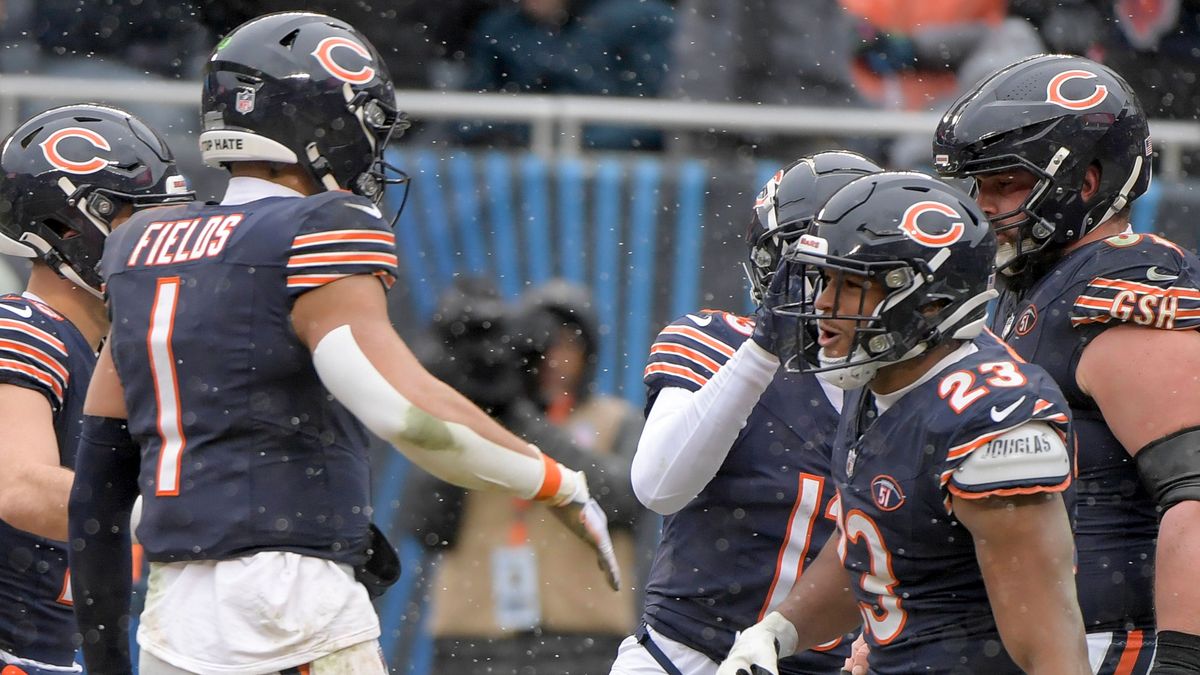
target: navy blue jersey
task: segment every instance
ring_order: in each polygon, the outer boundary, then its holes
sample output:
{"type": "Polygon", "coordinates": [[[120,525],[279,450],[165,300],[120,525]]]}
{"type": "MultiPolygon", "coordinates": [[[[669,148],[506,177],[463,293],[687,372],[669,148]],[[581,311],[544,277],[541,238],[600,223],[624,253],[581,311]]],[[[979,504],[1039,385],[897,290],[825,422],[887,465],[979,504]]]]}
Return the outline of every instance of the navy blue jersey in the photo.
{"type": "Polygon", "coordinates": [[[998,472],[993,482],[962,484],[960,470],[967,459],[980,452],[982,460],[1010,458],[1015,453],[1032,461],[1044,447],[1010,447],[1003,434],[1031,421],[1045,421],[1072,448],[1066,403],[1056,385],[1040,367],[1018,361],[991,333],[972,341],[974,350],[924,379],[879,415],[868,389],[848,393],[831,465],[840,498],[838,510],[843,535],[838,548],[863,614],[872,673],[986,673],[996,675],[1021,672],[1005,652],[990,608],[971,533],[953,517],[953,500],[1048,491],[1065,491],[1071,482],[1070,460],[1063,458],[1060,475],[1013,478],[1013,471],[998,472]]]}
{"type": "MultiPolygon", "coordinates": [[[[719,471],[694,500],[664,520],[662,537],[648,581],[644,620],[657,631],[721,662],[733,644],[734,633],[758,621],[784,597],[836,528],[828,508],[835,494],[829,475],[829,457],[838,414],[814,377],[789,374],[780,370],[754,407],[719,471]]],[[[644,379],[650,404],[664,387],[680,387],[694,392],[704,385],[748,337],[754,325],[750,320],[722,312],[707,310],[681,317],[662,330],[652,348],[644,379]]],[[[842,640],[821,651],[806,652],[779,662],[782,674],[838,672],[850,646],[842,640]]]]}
{"type": "MultiPolygon", "coordinates": [[[[92,347],[74,325],[46,305],[21,296],[9,295],[0,297],[0,382],[27,388],[42,394],[51,406],[61,466],[72,468],[81,427],[83,404],[97,357],[92,347]]],[[[14,528],[0,521],[0,622],[0,649],[14,655],[52,665],[71,665],[75,650],[72,637],[76,630],[67,580],[68,559],[65,543],[52,541],[14,528]]]]}
{"type": "Polygon", "coordinates": [[[1125,323],[1171,330],[1195,330],[1200,324],[1200,260],[1164,239],[1151,235],[1125,234],[1094,242],[1073,250],[1022,296],[1006,293],[992,322],[1020,356],[1045,368],[1060,386],[1070,404],[1079,445],[1079,473],[1076,536],[1078,555],[1078,597],[1088,633],[1154,628],[1153,582],[1157,520],[1156,504],[1143,488],[1134,460],[1110,431],[1094,401],[1077,387],[1076,369],[1085,347],[1106,328],[1125,323]]]}
{"type": "Polygon", "coordinates": [[[363,426],[323,388],[309,354],[290,326],[292,304],[303,293],[349,275],[372,274],[389,283],[395,278],[394,235],[370,202],[347,193],[329,192],[304,198],[270,197],[239,205],[192,205],[137,214],[108,238],[102,265],[113,321],[111,350],[125,391],[130,430],[143,451],[139,484],[145,502],[138,536],[149,560],[159,562],[231,558],[263,550],[283,550],[355,564],[362,561],[368,535],[369,505],[368,434],[363,426]]]}

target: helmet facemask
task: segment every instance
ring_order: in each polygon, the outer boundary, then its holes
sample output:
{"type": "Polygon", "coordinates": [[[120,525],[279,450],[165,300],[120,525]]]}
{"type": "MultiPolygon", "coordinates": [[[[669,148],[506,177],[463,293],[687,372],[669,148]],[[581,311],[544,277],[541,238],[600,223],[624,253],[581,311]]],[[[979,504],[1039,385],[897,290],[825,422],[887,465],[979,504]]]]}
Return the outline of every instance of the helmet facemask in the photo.
{"type": "Polygon", "coordinates": [[[793,318],[797,326],[797,343],[803,345],[802,358],[783,365],[790,371],[815,374],[841,389],[859,388],[873,380],[879,368],[909,360],[950,339],[972,339],[982,331],[987,302],[997,294],[991,289],[955,303],[958,294],[940,291],[938,269],[951,256],[950,249],[942,249],[928,261],[918,258],[903,260],[865,260],[826,254],[822,249],[823,242],[817,237],[806,237],[786,253],[781,273],[787,274],[788,301],[774,309],[779,315],[793,318]],[[833,321],[854,322],[846,356],[830,356],[812,336],[819,336],[822,323],[833,321]],[[843,295],[857,292],[858,299],[847,312],[843,295]],[[868,305],[873,288],[885,291],[872,308],[868,305]],[[858,288],[852,292],[846,288],[851,279],[858,288]],[[828,312],[816,305],[832,303],[828,312]],[[832,292],[832,298],[821,299],[832,292]]]}

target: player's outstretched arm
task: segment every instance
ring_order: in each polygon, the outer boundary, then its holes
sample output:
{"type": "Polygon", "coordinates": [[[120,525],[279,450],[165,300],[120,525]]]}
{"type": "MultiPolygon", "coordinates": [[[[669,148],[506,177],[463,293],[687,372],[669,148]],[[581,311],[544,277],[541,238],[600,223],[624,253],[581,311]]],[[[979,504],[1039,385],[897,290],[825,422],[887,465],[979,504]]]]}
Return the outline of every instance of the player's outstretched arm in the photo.
{"type": "Polygon", "coordinates": [[[1007,497],[995,496],[976,499],[953,498],[954,515],[971,533],[993,613],[1006,650],[1023,671],[1033,674],[1087,675],[1090,671],[1081,612],[1077,601],[1073,568],[1073,542],[1070,524],[1064,502],[1057,492],[1007,497]]]}
{"type": "Polygon", "coordinates": [[[291,319],[298,337],[312,351],[314,367],[326,388],[371,431],[393,445],[417,465],[448,482],[468,488],[498,490],[562,507],[552,512],[598,551],[601,565],[614,589],[619,585],[619,573],[604,513],[590,496],[584,474],[562,466],[499,425],[461,394],[429,374],[394,330],[388,318],[385,295],[379,280],[367,275],[352,275],[303,294],[295,303],[291,319]]]}
{"type": "Polygon", "coordinates": [[[102,352],[85,401],[85,417],[76,459],[76,471],[68,508],[69,549],[72,593],[78,626],[83,637],[82,648],[88,672],[98,675],[124,675],[131,672],[128,629],[131,590],[130,513],[138,493],[137,479],[140,463],[140,450],[128,432],[121,385],[107,347],[102,352]]]}
{"type": "Polygon", "coordinates": [[[719,667],[717,675],[756,675],[760,672],[778,675],[777,660],[836,639],[854,630],[861,625],[861,614],[850,586],[851,578],[837,556],[836,532],[799,579],[779,607],[756,624],[739,633],[729,654],[719,667]]]}
{"type": "Polygon", "coordinates": [[[0,417],[6,421],[0,427],[0,463],[5,477],[0,482],[0,520],[13,527],[57,541],[64,541],[67,537],[67,503],[73,477],[71,470],[61,466],[52,410],[46,396],[35,390],[12,384],[0,384],[0,417]]]}
{"type": "MultiPolygon", "coordinates": [[[[1192,646],[1184,657],[1191,669],[1200,668],[1200,588],[1194,577],[1195,561],[1200,559],[1200,332],[1163,330],[1126,324],[1105,331],[1086,346],[1076,372],[1078,385],[1096,401],[1111,431],[1136,461],[1145,486],[1164,511],[1160,524],[1155,567],[1155,608],[1158,631],[1179,633],[1192,646]]],[[[1171,659],[1172,646],[1164,650],[1160,645],[1159,654],[1171,659]]]]}

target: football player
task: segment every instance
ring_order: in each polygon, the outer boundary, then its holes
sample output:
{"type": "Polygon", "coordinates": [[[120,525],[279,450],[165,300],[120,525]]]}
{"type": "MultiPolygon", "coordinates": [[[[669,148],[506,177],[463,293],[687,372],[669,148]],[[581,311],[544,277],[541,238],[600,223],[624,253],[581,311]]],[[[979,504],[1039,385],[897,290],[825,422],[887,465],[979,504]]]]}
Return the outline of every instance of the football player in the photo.
{"type": "Polygon", "coordinates": [[[21,124],[0,146],[0,253],[32,259],[29,281],[23,294],[0,296],[0,408],[5,422],[0,427],[0,539],[0,665],[5,675],[77,672],[74,617],[68,580],[67,505],[85,394],[95,364],[97,348],[110,326],[101,295],[98,265],[106,236],[137,209],[192,200],[166,144],[141,121],[118,109],[96,105],[69,105],[48,110],[21,124]]]}
{"type": "Polygon", "coordinates": [[[1109,68],[1080,57],[1043,55],[1021,61],[990,75],[950,107],[938,127],[934,144],[935,164],[942,175],[974,179],[978,201],[994,226],[1000,243],[997,260],[1003,292],[992,326],[1026,360],[1044,366],[1062,389],[1072,409],[1078,436],[1079,499],[1077,516],[1078,588],[1094,668],[1100,673],[1146,673],[1155,659],[1155,673],[1200,672],[1200,588],[1191,578],[1200,549],[1200,384],[1200,259],[1161,237],[1132,233],[1129,204],[1145,192],[1151,180],[1151,143],[1143,110],[1127,83],[1109,68]],[[1155,612],[1159,642],[1155,657],[1155,612]]]}
{"type": "Polygon", "coordinates": [[[753,672],[754,667],[776,674],[776,658],[838,636],[862,623],[873,673],[1090,673],[1072,573],[1070,522],[1062,493],[1072,482],[1068,405],[1043,369],[1023,362],[984,328],[996,243],[985,217],[967,194],[920,173],[891,172],[860,178],[837,193],[823,206],[810,234],[801,237],[778,273],[788,281],[787,301],[774,310],[799,320],[797,344],[805,356],[802,368],[847,391],[832,458],[839,535],[835,545],[826,546],[778,610],[740,634],[719,675],[753,672]]]}
{"type": "Polygon", "coordinates": [[[102,266],[113,324],[88,392],[70,515],[74,591],[87,668],[94,673],[129,672],[126,616],[129,607],[123,520],[140,488],[144,503],[138,534],[151,564],[146,605],[140,620],[141,673],[385,672],[377,641],[381,629],[367,592],[394,574],[394,552],[370,524],[368,432],[374,432],[428,471],[463,487],[493,489],[559,506],[553,512],[596,549],[611,587],[619,584],[604,514],[590,497],[585,480],[511,434],[420,366],[388,321],[384,291],[397,274],[394,234],[377,207],[388,181],[381,155],[390,139],[407,125],[395,108],[395,91],[380,56],[356,29],[329,16],[291,11],[253,19],[220,41],[205,68],[201,149],[206,162],[227,167],[233,175],[222,203],[170,208],[146,217],[135,215],[107,241],[102,266]]]}
{"type": "MultiPolygon", "coordinates": [[[[782,372],[773,316],[759,312],[756,320],[714,310],[702,310],[680,317],[661,331],[652,347],[644,378],[648,389],[647,420],[631,469],[635,492],[645,505],[666,517],[659,547],[648,581],[642,628],[623,643],[611,672],[615,674],[712,675],[733,642],[735,631],[751,624],[778,605],[833,531],[829,454],[842,394],[813,376],[782,372]]],[[[756,200],[747,235],[752,296],[761,308],[769,294],[783,247],[805,233],[823,200],[854,179],[882,169],[860,155],[847,152],[823,152],[795,161],[772,176],[756,200]]],[[[826,644],[781,662],[785,673],[837,673],[850,647],[835,636],[826,644]]]]}

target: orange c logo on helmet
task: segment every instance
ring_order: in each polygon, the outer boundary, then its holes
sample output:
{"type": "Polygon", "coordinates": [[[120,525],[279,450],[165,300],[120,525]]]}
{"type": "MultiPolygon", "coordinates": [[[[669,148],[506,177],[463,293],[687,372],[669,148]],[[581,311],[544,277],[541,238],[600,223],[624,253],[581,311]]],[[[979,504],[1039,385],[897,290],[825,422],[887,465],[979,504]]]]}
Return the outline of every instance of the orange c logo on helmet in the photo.
{"type": "Polygon", "coordinates": [[[905,234],[920,244],[930,247],[945,247],[957,242],[965,232],[965,227],[956,210],[948,205],[934,201],[923,201],[914,204],[907,208],[903,215],[900,228],[905,234]],[[931,212],[939,213],[949,218],[955,219],[951,224],[949,230],[941,234],[932,234],[922,229],[918,224],[918,218],[923,214],[931,212]]]}
{"type": "Polygon", "coordinates": [[[109,162],[101,157],[95,156],[81,162],[69,160],[58,151],[58,144],[67,138],[82,138],[95,147],[104,150],[112,150],[109,142],[102,136],[95,132],[88,129],[77,127],[68,127],[54,132],[44,141],[39,144],[45,159],[56,168],[62,171],[75,174],[88,174],[96,172],[108,166],[109,162]]]}
{"type": "Polygon", "coordinates": [[[334,49],[341,47],[352,51],[370,63],[372,54],[362,45],[347,38],[334,36],[322,39],[312,53],[323,68],[336,78],[352,84],[364,84],[370,81],[376,75],[376,70],[366,64],[357,70],[350,70],[339,65],[332,56],[334,49]]]}
{"type": "Polygon", "coordinates": [[[1094,92],[1084,99],[1069,99],[1062,93],[1061,89],[1065,83],[1073,79],[1092,79],[1098,76],[1094,73],[1082,70],[1069,70],[1058,74],[1051,79],[1047,86],[1047,102],[1055,104],[1070,110],[1085,110],[1098,105],[1105,100],[1108,94],[1108,88],[1102,84],[1096,84],[1094,92]]]}

